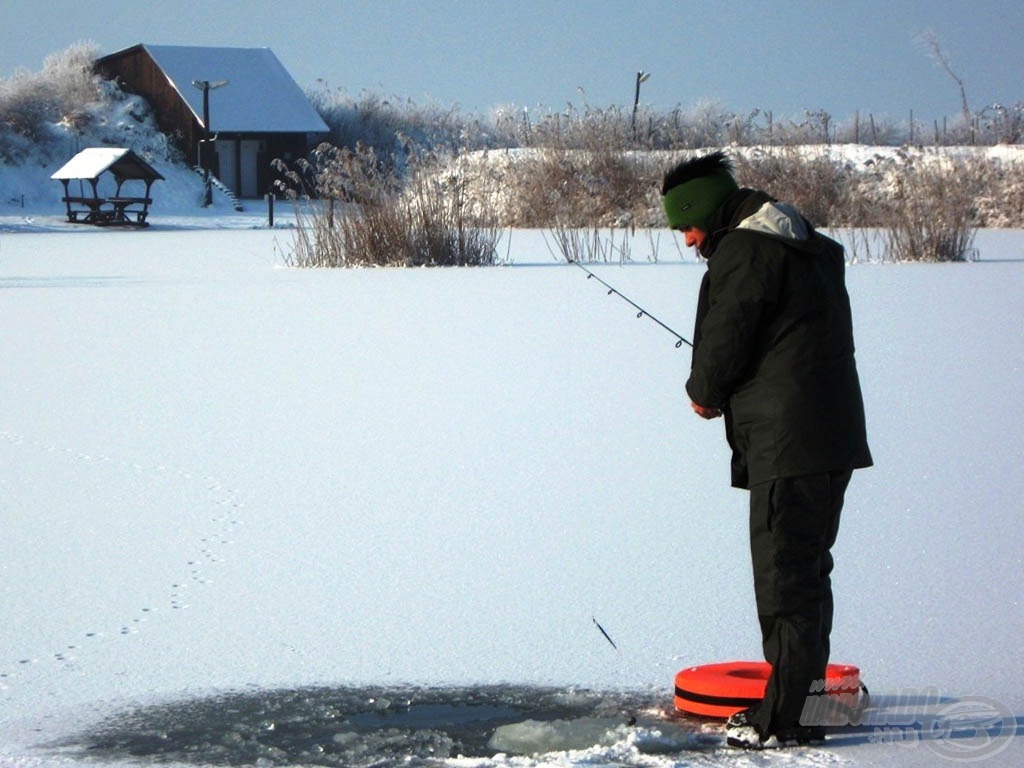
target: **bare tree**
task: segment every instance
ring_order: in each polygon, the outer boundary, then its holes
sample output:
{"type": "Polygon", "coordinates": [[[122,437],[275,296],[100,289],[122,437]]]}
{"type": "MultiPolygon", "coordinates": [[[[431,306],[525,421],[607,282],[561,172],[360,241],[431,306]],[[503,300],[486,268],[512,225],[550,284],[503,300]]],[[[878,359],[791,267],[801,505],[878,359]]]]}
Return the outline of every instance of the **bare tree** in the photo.
{"type": "Polygon", "coordinates": [[[961,109],[966,130],[971,130],[972,118],[967,99],[964,81],[953,69],[951,61],[943,49],[936,33],[930,28],[921,33],[921,39],[928,49],[930,57],[935,60],[957,85],[961,100],[961,109]]]}

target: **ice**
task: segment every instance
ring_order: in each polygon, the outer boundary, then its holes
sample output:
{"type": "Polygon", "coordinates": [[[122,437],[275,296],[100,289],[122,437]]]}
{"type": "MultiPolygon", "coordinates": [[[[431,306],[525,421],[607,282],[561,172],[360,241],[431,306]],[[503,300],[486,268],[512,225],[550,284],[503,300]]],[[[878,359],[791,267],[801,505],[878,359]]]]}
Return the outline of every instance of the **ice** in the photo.
{"type": "MultiPolygon", "coordinates": [[[[600,705],[621,690],[652,706],[670,703],[672,677],[683,666],[759,655],[746,541],[745,495],[728,488],[728,458],[720,425],[693,419],[681,390],[690,361],[669,335],[570,266],[554,266],[539,232],[510,232],[512,266],[462,270],[291,270],[276,258],[287,230],[177,229],[156,224],[148,232],[71,231],[0,234],[0,360],[0,490],[5,529],[0,544],[5,631],[0,634],[0,763],[18,768],[81,768],[102,723],[126,723],[105,759],[121,761],[125,745],[163,730],[129,713],[200,714],[199,727],[236,692],[295,700],[312,685],[374,691],[390,719],[368,709],[359,728],[330,724],[315,743],[362,745],[367,756],[443,753],[479,766],[531,764],[536,759],[485,748],[500,727],[527,722],[628,720],[629,711],[600,705]],[[473,697],[495,683],[524,689],[514,701],[473,697]],[[529,700],[538,689],[563,698],[539,714],[529,700]],[[427,706],[415,693],[425,687],[446,692],[427,706]]],[[[978,263],[952,265],[851,265],[848,273],[875,468],[854,474],[836,553],[834,661],[858,665],[874,696],[934,685],[946,702],[986,696],[1020,719],[1024,701],[1008,669],[1023,632],[1020,504],[1024,451],[1024,234],[983,231],[978,263]]],[[[689,329],[703,267],[693,259],[595,267],[603,278],[674,328],[689,329]]],[[[823,750],[787,757],[792,764],[850,760],[860,765],[931,766],[939,743],[903,731],[844,733],[823,750]]],[[[561,763],[670,766],[678,760],[645,723],[585,749],[558,751],[561,763]]],[[[253,745],[252,760],[313,763],[311,748],[287,740],[287,721],[264,705],[240,742],[253,745]]],[[[170,765],[223,759],[221,738],[202,734],[195,752],[170,750],[170,765]]],[[[1019,765],[1022,740],[1002,737],[986,765],[1019,765]]],[[[977,744],[962,731],[954,731],[956,748],[977,744]]]]}
{"type": "Polygon", "coordinates": [[[545,721],[527,720],[522,722],[499,726],[487,745],[496,751],[528,755],[550,752],[584,749],[596,746],[607,746],[623,740],[626,727],[620,720],[600,718],[580,718],[572,720],[561,720],[545,721]]]}

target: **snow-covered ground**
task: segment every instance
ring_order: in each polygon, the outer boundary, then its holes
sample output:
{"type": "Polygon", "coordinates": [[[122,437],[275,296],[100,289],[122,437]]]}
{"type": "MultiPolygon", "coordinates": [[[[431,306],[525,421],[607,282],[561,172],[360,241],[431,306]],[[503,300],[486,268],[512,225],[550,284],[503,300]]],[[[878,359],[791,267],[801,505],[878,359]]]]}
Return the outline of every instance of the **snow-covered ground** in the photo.
{"type": "MultiPolygon", "coordinates": [[[[670,703],[674,673],[689,664],[760,656],[746,544],[746,494],[728,488],[728,459],[720,424],[694,418],[682,393],[690,356],[673,338],[570,266],[556,265],[540,232],[512,231],[502,245],[513,266],[482,269],[300,271],[282,267],[292,236],[287,215],[267,230],[263,211],[197,210],[189,185],[179,203],[154,208],[150,230],[128,231],[74,227],[43,207],[0,214],[0,515],[0,765],[29,768],[170,758],[174,764],[300,764],[318,761],[309,751],[232,752],[230,746],[310,713],[379,691],[427,700],[425,689],[443,688],[441,712],[497,690],[497,710],[525,697],[570,699],[585,687],[623,705],[670,703]],[[195,731],[204,717],[220,718],[227,733],[162,750],[117,748],[97,734],[117,722],[162,746],[195,731]],[[252,700],[260,700],[255,726],[241,722],[252,700]]],[[[681,751],[649,724],[616,728],[590,748],[530,759],[506,755],[451,760],[458,765],[935,765],[987,754],[985,765],[1021,765],[1024,737],[1005,738],[1024,718],[1016,655],[1024,632],[1021,500],[1024,479],[1024,231],[984,231],[978,237],[979,262],[949,265],[855,264],[848,271],[875,467],[854,475],[837,550],[835,660],[859,665],[876,702],[910,701],[909,721],[838,735],[825,747],[755,757],[717,750],[681,751]],[[997,714],[987,730],[923,731],[933,689],[947,710],[962,705],[997,714]]],[[[601,277],[688,337],[702,268],[690,254],[644,264],[646,237],[638,234],[631,265],[594,267],[601,277]]],[[[339,722],[328,741],[340,749],[361,737],[339,722]]]]}

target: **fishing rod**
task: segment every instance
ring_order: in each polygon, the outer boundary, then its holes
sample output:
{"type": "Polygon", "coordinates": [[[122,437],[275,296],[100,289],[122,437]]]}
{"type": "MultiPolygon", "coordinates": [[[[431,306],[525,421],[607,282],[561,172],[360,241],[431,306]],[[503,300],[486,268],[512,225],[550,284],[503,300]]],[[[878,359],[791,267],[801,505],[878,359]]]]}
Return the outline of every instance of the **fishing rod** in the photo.
{"type": "Polygon", "coordinates": [[[629,304],[637,310],[637,319],[647,317],[677,338],[675,345],[676,348],[680,348],[684,343],[692,348],[693,343],[678,333],[670,327],[599,277],[576,260],[572,259],[567,259],[569,263],[575,265],[584,271],[588,275],[587,280],[592,279],[596,280],[608,290],[608,295],[615,295],[629,304]]]}
{"type": "Polygon", "coordinates": [[[594,624],[600,631],[603,636],[613,648],[617,651],[619,650],[617,645],[602,625],[597,621],[596,617],[591,617],[594,624]]]}

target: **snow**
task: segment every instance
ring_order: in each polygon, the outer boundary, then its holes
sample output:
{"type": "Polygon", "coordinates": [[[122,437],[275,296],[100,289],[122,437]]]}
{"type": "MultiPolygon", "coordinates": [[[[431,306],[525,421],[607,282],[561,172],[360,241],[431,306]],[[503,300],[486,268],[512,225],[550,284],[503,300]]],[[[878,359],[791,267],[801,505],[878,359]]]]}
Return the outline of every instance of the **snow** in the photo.
{"type": "Polygon", "coordinates": [[[120,165],[120,161],[125,160],[124,168],[116,168],[122,176],[134,178],[143,174],[153,175],[156,179],[160,178],[159,174],[151,174],[144,162],[128,149],[122,148],[98,147],[83,149],[50,177],[55,180],[67,180],[94,179],[112,167],[120,165]]]}
{"type": "MultiPolygon", "coordinates": [[[[453,755],[451,765],[705,765],[747,758],[717,750],[691,751],[656,723],[610,727],[608,709],[670,702],[674,672],[696,663],[760,657],[746,542],[746,494],[728,488],[728,457],[720,423],[695,419],[682,392],[690,358],[671,336],[571,266],[556,265],[542,232],[511,230],[500,245],[511,265],[484,269],[303,271],[284,267],[295,219],[280,205],[273,230],[258,203],[237,214],[223,197],[201,210],[199,176],[159,162],[149,230],[106,230],[64,223],[52,167],[5,169],[0,187],[0,360],[0,505],[5,519],[0,549],[0,765],[45,768],[157,760],[81,747],[108,716],[143,738],[216,711],[252,713],[252,729],[274,730],[272,712],[321,713],[334,749],[394,749],[391,731],[356,733],[329,716],[340,701],[375,699],[390,718],[402,717],[398,698],[444,689],[433,711],[450,714],[471,700],[500,711],[524,700],[551,700],[495,733],[559,750],[545,757],[453,755]],[[591,689],[603,703],[566,704],[591,689]]],[[[848,273],[875,468],[854,474],[836,550],[834,661],[859,665],[879,711],[904,695],[914,713],[984,700],[1020,723],[1024,706],[1013,660],[1024,630],[1021,499],[1024,438],[1024,231],[980,232],[977,263],[940,265],[853,264],[848,273]]],[[[690,253],[663,246],[658,263],[646,262],[653,239],[638,231],[629,265],[594,265],[596,274],[687,337],[703,266],[690,253]]],[[[763,756],[765,764],[924,766],[946,761],[941,746],[968,747],[953,758],[977,756],[976,739],[902,739],[916,730],[842,733],[825,746],[763,756]]],[[[172,766],[218,761],[210,735],[168,756],[172,766]]],[[[984,765],[1020,765],[1024,751],[1022,737],[1001,740],[984,765]]],[[[296,764],[280,746],[242,763],[296,764]]],[[[426,750],[449,743],[428,728],[426,750]]]]}

